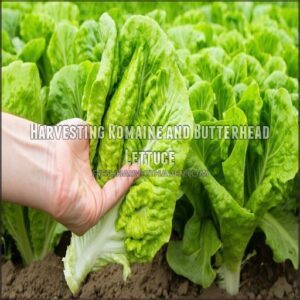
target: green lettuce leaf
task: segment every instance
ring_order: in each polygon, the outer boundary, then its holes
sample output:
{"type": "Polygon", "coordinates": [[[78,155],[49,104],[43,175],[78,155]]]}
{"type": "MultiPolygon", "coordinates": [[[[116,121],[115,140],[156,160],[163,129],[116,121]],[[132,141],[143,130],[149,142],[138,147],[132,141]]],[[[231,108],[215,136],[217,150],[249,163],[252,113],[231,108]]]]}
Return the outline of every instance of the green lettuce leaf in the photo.
{"type": "Polygon", "coordinates": [[[270,74],[274,72],[275,71],[281,71],[284,73],[286,73],[287,69],[287,67],[286,63],[282,57],[278,56],[271,56],[267,62],[265,66],[265,68],[268,74],[270,74]]]}
{"type": "Polygon", "coordinates": [[[223,75],[219,75],[213,80],[212,85],[216,98],[217,107],[218,115],[218,119],[222,119],[223,117],[223,113],[228,109],[236,104],[233,88],[229,83],[224,77],[223,75]]]}
{"type": "Polygon", "coordinates": [[[263,120],[262,121],[270,126],[270,134],[269,139],[265,140],[263,146],[263,154],[259,156],[250,157],[250,165],[255,164],[256,168],[252,170],[248,183],[251,184],[251,188],[248,188],[253,191],[246,206],[258,216],[262,215],[269,209],[279,204],[282,198],[281,195],[282,186],[294,177],[297,172],[298,166],[298,147],[297,136],[298,128],[296,112],[292,104],[290,96],[285,89],[281,88],[277,90],[268,90],[265,95],[262,113],[263,120]]]}
{"type": "Polygon", "coordinates": [[[61,22],[56,25],[55,30],[49,42],[47,50],[47,55],[51,64],[54,73],[64,66],[69,65],[75,63],[75,55],[76,55],[74,43],[77,31],[76,27],[66,22],[61,22]]]}
{"type": "Polygon", "coordinates": [[[2,111],[14,114],[18,116],[23,117],[36,122],[40,122],[42,111],[41,103],[39,98],[40,82],[38,70],[35,64],[29,63],[23,63],[20,61],[16,61],[2,69],[2,84],[3,88],[2,93],[2,111]]]}
{"type": "Polygon", "coordinates": [[[275,262],[281,263],[288,259],[291,261],[295,269],[297,269],[299,264],[299,238],[298,234],[299,220],[294,214],[281,210],[275,209],[264,215],[261,219],[258,226],[262,229],[266,236],[266,244],[270,246],[273,252],[273,258],[275,262]]]}
{"type": "Polygon", "coordinates": [[[172,27],[168,30],[168,34],[170,38],[173,42],[176,49],[179,49],[186,48],[192,52],[190,53],[195,53],[197,52],[206,45],[206,38],[204,34],[200,31],[197,30],[194,26],[188,25],[183,25],[185,26],[172,27]]]}
{"type": "MultiPolygon", "coordinates": [[[[99,21],[100,25],[100,34],[101,40],[104,46],[98,71],[92,73],[92,76],[88,80],[88,87],[90,86],[88,93],[86,92],[83,100],[86,105],[87,111],[87,115],[86,119],[88,123],[93,126],[100,126],[107,103],[107,98],[112,89],[117,79],[118,65],[118,57],[117,30],[113,19],[106,13],[101,16],[99,21]]],[[[92,161],[96,153],[96,149],[98,141],[99,140],[93,139],[90,144],[90,160],[92,161]]]]}
{"type": "Polygon", "coordinates": [[[189,98],[190,106],[193,111],[196,110],[202,110],[207,112],[213,115],[215,102],[215,96],[214,92],[210,83],[206,81],[198,81],[194,85],[193,84],[189,90],[189,98]]]}
{"type": "Polygon", "coordinates": [[[218,40],[219,46],[223,48],[229,55],[233,56],[238,53],[240,52],[244,52],[245,51],[244,40],[243,36],[236,30],[232,30],[232,31],[222,33],[219,37],[218,40]]]}
{"type": "Polygon", "coordinates": [[[15,50],[10,37],[7,31],[3,29],[2,29],[1,33],[2,41],[2,50],[4,50],[11,53],[15,53],[15,50]]]}
{"type": "Polygon", "coordinates": [[[50,16],[56,22],[64,21],[68,21],[74,24],[75,25],[77,25],[79,17],[79,11],[78,6],[70,2],[48,2],[44,3],[38,3],[34,11],[36,12],[45,14],[50,16]]]}
{"type": "Polygon", "coordinates": [[[77,64],[86,60],[95,61],[100,61],[102,52],[103,42],[101,39],[100,30],[100,26],[98,22],[92,20],[88,20],[83,22],[78,31],[75,38],[76,60],[77,64]]]}
{"type": "Polygon", "coordinates": [[[31,39],[40,38],[44,38],[48,42],[53,32],[55,27],[55,23],[53,19],[49,16],[44,14],[37,13],[33,13],[31,14],[26,14],[22,20],[20,26],[20,34],[23,40],[26,42],[30,41],[31,39]]]}
{"type": "Polygon", "coordinates": [[[33,250],[31,246],[30,238],[28,234],[28,229],[26,225],[26,212],[25,208],[17,204],[5,203],[2,202],[2,211],[3,217],[2,219],[4,228],[6,229],[9,234],[14,240],[17,248],[21,255],[24,264],[28,265],[35,259],[34,255],[33,250]]]}
{"type": "Polygon", "coordinates": [[[279,71],[275,71],[269,75],[266,79],[264,83],[264,88],[267,89],[275,89],[284,88],[290,92],[291,93],[297,93],[298,91],[298,83],[297,79],[289,77],[285,74],[282,72],[278,70],[279,71]]]}
{"type": "Polygon", "coordinates": [[[17,36],[20,24],[20,12],[17,10],[8,8],[4,8],[1,10],[2,16],[2,23],[1,21],[2,26],[2,30],[3,30],[7,32],[10,38],[17,36]]]}
{"type": "Polygon", "coordinates": [[[18,60],[17,56],[5,51],[5,50],[2,49],[1,52],[2,58],[1,56],[2,60],[2,67],[7,66],[11,63],[17,60],[18,60]]]}
{"type": "Polygon", "coordinates": [[[49,89],[49,93],[47,99],[46,109],[47,119],[49,123],[53,125],[58,123],[63,120],[71,118],[84,118],[84,112],[82,108],[82,103],[81,103],[84,91],[85,86],[89,73],[93,66],[93,63],[87,61],[78,65],[72,65],[66,66],[60,69],[54,76],[50,83],[49,89]]]}
{"type": "Polygon", "coordinates": [[[28,209],[29,230],[30,240],[34,255],[34,259],[38,260],[42,259],[57,245],[62,234],[66,229],[64,226],[58,223],[49,215],[44,212],[34,209],[28,209]]]}
{"type": "Polygon", "coordinates": [[[289,76],[296,78],[298,77],[298,65],[299,67],[298,58],[298,48],[293,45],[287,45],[289,46],[285,46],[282,53],[284,59],[287,65],[287,72],[289,76]]]}
{"type": "Polygon", "coordinates": [[[179,241],[170,241],[169,244],[167,254],[167,259],[168,263],[173,270],[179,275],[184,276],[193,282],[202,286],[206,288],[210,286],[214,280],[216,276],[216,272],[211,265],[211,257],[221,248],[221,243],[219,239],[214,224],[209,220],[205,220],[201,226],[201,229],[199,243],[199,248],[193,253],[189,255],[184,254],[183,247],[183,242],[179,241]]]}
{"type": "Polygon", "coordinates": [[[38,38],[30,40],[28,43],[27,42],[18,54],[18,58],[25,62],[37,62],[43,54],[43,53],[45,49],[45,39],[43,38],[38,38]]]}

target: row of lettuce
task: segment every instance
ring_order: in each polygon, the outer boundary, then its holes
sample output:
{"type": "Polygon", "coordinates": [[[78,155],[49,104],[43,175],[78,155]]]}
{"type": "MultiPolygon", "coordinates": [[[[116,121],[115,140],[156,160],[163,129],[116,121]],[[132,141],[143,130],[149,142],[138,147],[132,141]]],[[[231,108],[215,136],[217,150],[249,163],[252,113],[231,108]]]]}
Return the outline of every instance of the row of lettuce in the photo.
{"type": "MultiPolygon", "coordinates": [[[[298,267],[297,206],[295,195],[295,178],[298,168],[297,112],[298,104],[298,35],[297,6],[291,5],[240,3],[186,4],[129,4],[63,3],[7,3],[2,12],[2,48],[3,110],[37,122],[52,125],[69,118],[78,117],[93,125],[102,125],[108,131],[109,124],[126,125],[194,125],[267,125],[271,128],[269,140],[228,140],[222,139],[198,140],[112,140],[108,138],[91,141],[90,160],[93,169],[116,170],[123,164],[125,151],[175,151],[176,165],[160,166],[151,163],[141,169],[168,171],[186,169],[207,171],[208,175],[197,178],[161,177],[140,177],[123,200],[81,238],[73,235],[64,260],[66,282],[75,294],[89,272],[110,263],[117,262],[124,266],[124,278],[130,275],[130,263],[150,261],[164,243],[168,242],[167,259],[170,266],[175,272],[204,287],[210,286],[218,274],[221,282],[230,294],[238,293],[240,270],[247,256],[246,248],[255,231],[263,231],[276,263],[291,260],[294,267],[298,267]],[[172,227],[178,240],[169,242],[172,227]],[[100,16],[97,11],[108,11],[100,16]]],[[[6,203],[3,208],[5,230],[13,237],[25,263],[42,258],[56,245],[65,229],[43,212],[6,203]]],[[[103,176],[98,181],[102,186],[110,177],[103,176]]]]}

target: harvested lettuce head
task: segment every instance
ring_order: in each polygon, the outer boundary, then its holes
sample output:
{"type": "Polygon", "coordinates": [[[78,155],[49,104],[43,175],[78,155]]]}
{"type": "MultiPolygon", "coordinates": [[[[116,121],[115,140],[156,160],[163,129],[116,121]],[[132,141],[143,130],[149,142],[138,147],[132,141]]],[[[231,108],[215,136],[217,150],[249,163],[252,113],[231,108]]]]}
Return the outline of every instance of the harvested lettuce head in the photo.
{"type": "MultiPolygon", "coordinates": [[[[111,124],[122,126],[154,126],[163,125],[163,134],[169,126],[184,125],[192,126],[192,115],[189,107],[188,94],[184,80],[177,67],[174,49],[166,35],[154,21],[147,17],[135,16],[128,19],[122,28],[118,39],[119,51],[119,68],[117,81],[111,93],[108,108],[103,119],[105,134],[98,147],[97,170],[118,170],[125,162],[125,151],[129,154],[136,151],[173,151],[175,155],[175,164],[156,165],[152,159],[148,165],[141,165],[142,171],[163,171],[182,170],[189,147],[189,139],[178,140],[166,139],[137,140],[133,139],[109,139],[108,131],[111,124]]],[[[73,236],[64,261],[66,280],[72,292],[76,292],[86,275],[91,271],[110,262],[116,262],[124,265],[124,275],[128,276],[130,262],[143,262],[151,260],[158,250],[169,240],[172,226],[172,218],[176,201],[180,195],[180,177],[141,176],[130,190],[120,205],[116,207],[111,211],[93,228],[82,237],[73,236]]],[[[103,175],[97,179],[102,186],[111,177],[103,175]]],[[[104,65],[103,57],[100,64],[104,65]]]]}

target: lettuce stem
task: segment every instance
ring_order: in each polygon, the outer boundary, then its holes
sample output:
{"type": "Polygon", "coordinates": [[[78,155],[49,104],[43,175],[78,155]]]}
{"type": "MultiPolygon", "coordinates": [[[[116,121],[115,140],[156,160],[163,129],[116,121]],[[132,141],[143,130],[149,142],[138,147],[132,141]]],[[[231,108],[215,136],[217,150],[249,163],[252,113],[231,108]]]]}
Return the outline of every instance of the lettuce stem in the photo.
{"type": "Polygon", "coordinates": [[[234,271],[231,270],[233,269],[229,269],[225,264],[224,267],[224,279],[225,289],[227,293],[231,295],[235,295],[238,294],[239,290],[240,279],[241,263],[242,262],[238,262],[234,268],[234,271]]]}

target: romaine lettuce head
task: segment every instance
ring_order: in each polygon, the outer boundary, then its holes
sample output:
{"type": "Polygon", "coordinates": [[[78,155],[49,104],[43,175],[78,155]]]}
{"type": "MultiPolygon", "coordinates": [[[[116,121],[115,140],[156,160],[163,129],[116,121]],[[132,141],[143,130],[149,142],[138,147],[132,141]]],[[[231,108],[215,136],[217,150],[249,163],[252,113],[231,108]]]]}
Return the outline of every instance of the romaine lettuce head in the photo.
{"type": "MultiPolygon", "coordinates": [[[[157,165],[151,160],[150,165],[141,165],[142,171],[165,171],[182,170],[186,156],[189,150],[189,140],[155,139],[156,140],[111,139],[107,133],[110,125],[129,126],[146,125],[163,125],[163,133],[167,130],[167,126],[180,125],[192,126],[192,115],[189,107],[188,94],[184,80],[177,67],[175,53],[173,46],[156,22],[148,17],[134,16],[127,20],[121,30],[119,40],[119,70],[115,87],[112,92],[108,108],[104,116],[103,125],[106,133],[100,143],[98,149],[98,170],[118,170],[125,162],[125,150],[130,154],[135,151],[173,151],[175,155],[175,164],[157,165]]],[[[143,262],[151,260],[161,246],[169,240],[172,226],[172,218],[176,201],[180,195],[180,177],[141,176],[131,188],[121,204],[112,209],[99,223],[82,237],[73,236],[64,261],[65,269],[65,277],[69,286],[73,293],[77,291],[81,283],[89,272],[110,262],[115,262],[123,264],[125,278],[129,272],[129,262],[143,262]]],[[[103,175],[98,178],[98,182],[102,185],[112,177],[103,175]]],[[[101,61],[100,72],[104,66],[101,61]]]]}

